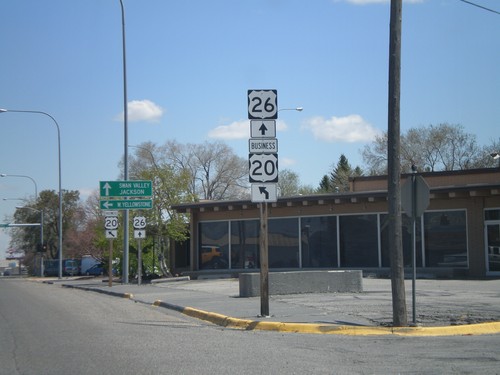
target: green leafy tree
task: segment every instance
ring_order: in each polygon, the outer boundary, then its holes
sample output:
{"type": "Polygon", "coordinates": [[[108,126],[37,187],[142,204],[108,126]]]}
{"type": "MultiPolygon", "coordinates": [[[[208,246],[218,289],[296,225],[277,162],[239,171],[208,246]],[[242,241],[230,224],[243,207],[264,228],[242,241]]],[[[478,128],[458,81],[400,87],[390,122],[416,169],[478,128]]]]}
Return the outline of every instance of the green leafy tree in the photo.
{"type": "MultiPolygon", "coordinates": [[[[169,158],[165,154],[165,148],[158,147],[151,143],[147,143],[136,146],[137,151],[135,157],[131,158],[131,167],[130,174],[132,179],[149,180],[153,181],[153,193],[154,209],[146,210],[136,214],[146,217],[147,221],[146,231],[149,235],[141,243],[144,249],[149,249],[144,253],[147,254],[142,263],[152,265],[144,271],[151,274],[158,272],[158,268],[153,265],[158,265],[165,275],[167,272],[168,251],[170,240],[181,241],[187,240],[189,217],[172,210],[171,206],[175,204],[196,201],[191,189],[192,176],[189,169],[183,168],[177,168],[169,162],[169,158]]],[[[132,240],[131,252],[137,254],[137,241],[132,240]]],[[[133,271],[137,269],[137,259],[130,259],[130,264],[133,271]]]]}
{"type": "Polygon", "coordinates": [[[331,191],[331,186],[330,179],[328,175],[324,175],[320,182],[319,187],[317,191],[319,193],[327,193],[331,191]]]}
{"type": "MultiPolygon", "coordinates": [[[[44,240],[47,250],[46,256],[50,259],[58,259],[58,250],[59,222],[58,218],[59,210],[59,194],[52,190],[43,190],[39,195],[36,200],[25,202],[24,206],[16,209],[13,219],[15,223],[40,223],[42,211],[44,220],[43,232],[44,240]]],[[[63,256],[70,257],[74,255],[71,248],[68,248],[65,236],[70,232],[78,227],[79,223],[77,219],[79,207],[79,191],[64,191],[63,192],[63,205],[62,209],[63,217],[62,223],[63,245],[63,256]]],[[[40,226],[27,226],[14,228],[12,233],[10,245],[14,248],[24,252],[25,256],[25,264],[30,264],[40,243],[40,226]]]]}
{"type": "Polygon", "coordinates": [[[341,154],[337,163],[332,169],[329,175],[324,175],[319,185],[318,192],[322,193],[335,192],[345,192],[350,190],[349,178],[363,175],[363,172],[360,167],[352,168],[347,158],[344,154],[341,154]]]}

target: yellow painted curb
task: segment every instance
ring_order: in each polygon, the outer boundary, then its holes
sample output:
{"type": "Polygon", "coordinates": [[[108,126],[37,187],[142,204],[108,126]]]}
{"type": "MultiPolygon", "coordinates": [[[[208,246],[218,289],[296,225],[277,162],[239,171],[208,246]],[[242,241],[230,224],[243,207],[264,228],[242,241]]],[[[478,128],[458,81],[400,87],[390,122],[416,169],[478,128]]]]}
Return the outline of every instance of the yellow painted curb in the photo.
{"type": "MultiPolygon", "coordinates": [[[[291,323],[267,321],[258,321],[234,318],[226,316],[221,314],[209,312],[189,307],[185,307],[182,311],[183,314],[221,326],[245,330],[260,330],[295,333],[326,334],[371,336],[376,335],[419,336],[443,336],[500,334],[500,322],[483,323],[467,325],[432,327],[385,327],[353,326],[326,324],[302,323],[291,323]]],[[[162,301],[155,301],[155,305],[158,304],[162,301]]]]}

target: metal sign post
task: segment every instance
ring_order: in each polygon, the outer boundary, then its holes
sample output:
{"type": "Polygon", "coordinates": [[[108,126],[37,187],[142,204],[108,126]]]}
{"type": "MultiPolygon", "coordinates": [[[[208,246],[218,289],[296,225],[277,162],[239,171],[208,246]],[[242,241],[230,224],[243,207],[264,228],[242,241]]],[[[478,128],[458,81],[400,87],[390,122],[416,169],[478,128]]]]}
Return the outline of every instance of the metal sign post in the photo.
{"type": "Polygon", "coordinates": [[[270,315],[269,310],[269,276],[268,253],[268,211],[267,202],[262,202],[264,203],[260,203],[260,285],[261,307],[261,312],[260,316],[264,317],[268,317],[270,315]]]}
{"type": "Polygon", "coordinates": [[[141,285],[142,281],[142,240],[145,236],[146,232],[144,228],[146,227],[146,218],[142,216],[137,216],[133,218],[134,236],[137,240],[138,246],[138,254],[137,258],[138,264],[137,272],[138,278],[138,285],[141,285]]]}
{"type": "Polygon", "coordinates": [[[113,239],[109,239],[109,256],[108,275],[108,286],[111,287],[112,287],[112,282],[113,274],[112,269],[113,267],[112,263],[113,257],[113,239]]]}
{"type": "Polygon", "coordinates": [[[138,285],[141,285],[142,281],[142,252],[141,239],[137,239],[138,247],[138,255],[137,259],[138,263],[137,273],[138,277],[138,285]]]}
{"type": "Polygon", "coordinates": [[[412,306],[413,324],[416,324],[416,221],[423,213],[429,204],[430,198],[430,189],[423,177],[416,174],[416,167],[412,166],[413,173],[411,177],[411,181],[407,181],[402,187],[401,192],[401,205],[406,214],[411,220],[412,259],[413,268],[412,287],[412,306]]]}

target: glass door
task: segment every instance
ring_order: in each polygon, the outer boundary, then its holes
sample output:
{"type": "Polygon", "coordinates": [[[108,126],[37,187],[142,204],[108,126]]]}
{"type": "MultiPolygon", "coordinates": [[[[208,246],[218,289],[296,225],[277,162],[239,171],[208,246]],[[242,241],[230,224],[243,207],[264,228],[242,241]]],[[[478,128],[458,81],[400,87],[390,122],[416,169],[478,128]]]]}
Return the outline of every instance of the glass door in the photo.
{"type": "Polygon", "coordinates": [[[500,274],[500,222],[490,222],[486,224],[485,232],[486,238],[486,251],[487,273],[496,273],[500,274]]]}

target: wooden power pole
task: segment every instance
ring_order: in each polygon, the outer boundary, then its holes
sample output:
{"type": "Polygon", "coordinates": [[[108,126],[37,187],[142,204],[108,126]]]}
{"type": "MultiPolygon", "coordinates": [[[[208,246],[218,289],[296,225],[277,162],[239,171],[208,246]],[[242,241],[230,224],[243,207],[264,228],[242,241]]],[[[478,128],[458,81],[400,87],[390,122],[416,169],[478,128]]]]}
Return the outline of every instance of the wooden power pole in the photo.
{"type": "Polygon", "coordinates": [[[391,267],[391,278],[393,309],[393,326],[408,326],[404,280],[404,266],[402,244],[401,190],[400,176],[401,172],[400,153],[400,97],[401,75],[401,35],[402,13],[402,0],[391,0],[390,31],[388,107],[388,194],[389,240],[391,267]]]}

